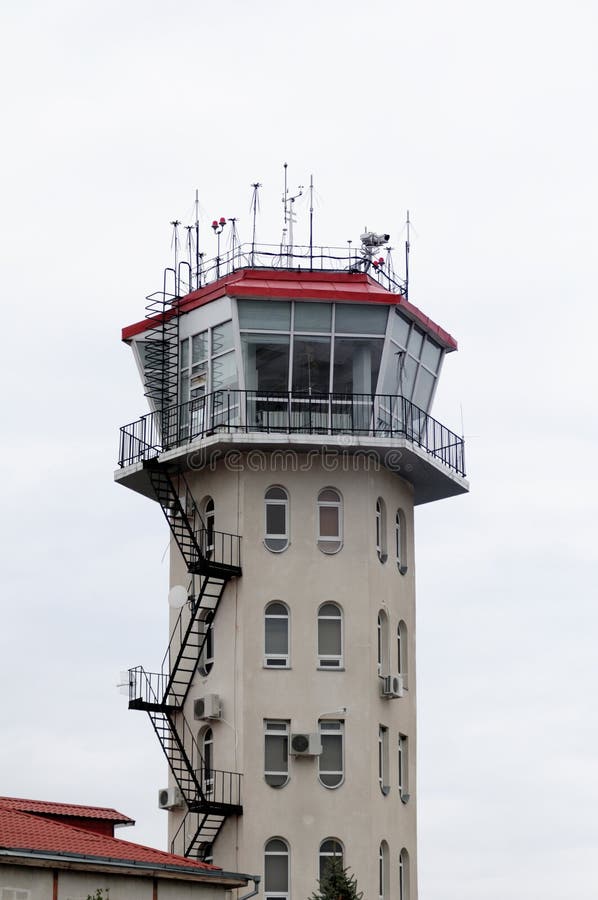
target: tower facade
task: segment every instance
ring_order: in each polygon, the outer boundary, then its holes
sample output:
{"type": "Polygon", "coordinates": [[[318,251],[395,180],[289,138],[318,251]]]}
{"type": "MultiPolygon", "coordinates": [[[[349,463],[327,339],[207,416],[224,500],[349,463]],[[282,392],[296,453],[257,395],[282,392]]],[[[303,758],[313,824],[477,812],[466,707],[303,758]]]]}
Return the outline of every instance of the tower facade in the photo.
{"type": "Polygon", "coordinates": [[[171,531],[169,644],[159,671],[130,670],[129,706],[147,712],[169,764],[169,786],[160,792],[159,804],[168,810],[170,848],[175,852],[200,856],[230,870],[263,872],[263,895],[270,900],[308,898],[334,855],[352,870],[365,897],[417,899],[414,506],[467,491],[462,440],[431,417],[430,411],[444,356],[457,348],[454,339],[407,300],[405,284],[389,274],[371,252],[378,236],[364,235],[362,255],[289,247],[284,254],[240,245],[201,272],[171,271],[172,289],[149,297],[147,318],[122,330],[138,364],[151,412],[122,429],[117,481],[159,503],[171,531]]]}

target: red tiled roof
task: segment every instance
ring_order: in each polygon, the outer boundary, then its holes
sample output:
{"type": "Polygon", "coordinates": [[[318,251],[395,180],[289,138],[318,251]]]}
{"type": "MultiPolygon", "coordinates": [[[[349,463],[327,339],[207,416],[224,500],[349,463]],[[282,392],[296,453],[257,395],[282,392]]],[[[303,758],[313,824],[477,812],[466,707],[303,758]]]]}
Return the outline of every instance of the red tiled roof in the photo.
{"type": "Polygon", "coordinates": [[[71,816],[78,818],[86,818],[106,820],[118,824],[135,824],[133,819],[111,808],[59,803],[47,801],[39,801],[20,798],[0,797],[0,807],[17,811],[35,813],[42,815],[71,816]]]}
{"type": "MultiPolygon", "coordinates": [[[[366,273],[249,269],[242,269],[188,294],[177,302],[176,308],[181,315],[224,296],[248,299],[292,299],[320,301],[374,303],[398,306],[432,335],[449,351],[457,349],[457,343],[452,336],[399,294],[390,292],[366,273]]],[[[145,331],[161,320],[148,318],[123,328],[122,339],[126,341],[145,331]]],[[[174,309],[166,315],[176,315],[174,309]]]]}
{"type": "Polygon", "coordinates": [[[54,853],[66,856],[73,855],[79,857],[84,856],[89,862],[114,862],[135,864],[150,867],[174,866],[199,873],[203,871],[217,872],[221,871],[218,867],[126,841],[94,833],[33,814],[12,809],[0,803],[0,848],[35,853],[54,853]]]}

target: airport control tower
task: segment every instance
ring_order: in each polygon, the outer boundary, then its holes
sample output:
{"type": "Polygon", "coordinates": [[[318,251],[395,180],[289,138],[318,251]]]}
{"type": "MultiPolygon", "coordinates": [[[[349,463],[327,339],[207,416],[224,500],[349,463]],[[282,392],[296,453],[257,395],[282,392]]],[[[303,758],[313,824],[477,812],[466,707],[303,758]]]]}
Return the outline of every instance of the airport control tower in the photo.
{"type": "MultiPolygon", "coordinates": [[[[287,228],[281,245],[242,244],[236,239],[235,222],[222,218],[212,224],[218,239],[218,257],[207,263],[196,242],[187,260],[166,271],[163,290],[149,297],[145,317],[122,330],[138,367],[151,411],[121,429],[118,482],[155,502],[170,528],[170,632],[162,665],[129,670],[129,707],[147,712],[169,765],[168,787],[159,791],[159,805],[168,811],[170,849],[234,870],[263,872],[262,892],[267,900],[307,900],[332,857],[340,856],[368,900],[417,899],[414,507],[466,492],[463,440],[429,415],[445,355],[457,349],[455,340],[411,302],[406,282],[393,274],[387,235],[364,231],[359,249],[294,245],[287,228]],[[220,234],[233,236],[221,254],[220,234]]],[[[285,190],[285,218],[292,199],[285,190]]]]}

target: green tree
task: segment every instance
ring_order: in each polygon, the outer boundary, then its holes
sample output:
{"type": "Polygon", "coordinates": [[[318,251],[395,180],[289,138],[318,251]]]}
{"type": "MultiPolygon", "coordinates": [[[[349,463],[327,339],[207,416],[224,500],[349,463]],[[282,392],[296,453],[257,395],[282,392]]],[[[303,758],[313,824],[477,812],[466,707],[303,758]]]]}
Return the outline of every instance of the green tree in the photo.
{"type": "Polygon", "coordinates": [[[356,879],[354,875],[349,873],[348,868],[344,867],[340,857],[332,857],[326,864],[323,877],[319,881],[319,890],[311,895],[310,900],[361,900],[364,892],[358,892],[356,879]]]}
{"type": "Polygon", "coordinates": [[[98,888],[94,894],[87,896],[86,900],[109,900],[109,888],[104,889],[98,888]]]}

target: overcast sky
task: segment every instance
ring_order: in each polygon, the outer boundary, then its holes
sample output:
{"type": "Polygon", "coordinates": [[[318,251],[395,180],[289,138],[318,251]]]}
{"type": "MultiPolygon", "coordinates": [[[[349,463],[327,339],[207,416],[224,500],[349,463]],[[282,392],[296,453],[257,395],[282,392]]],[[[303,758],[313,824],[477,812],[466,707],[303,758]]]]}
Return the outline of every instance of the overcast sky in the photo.
{"type": "MultiPolygon", "coordinates": [[[[205,252],[216,251],[208,223],[221,215],[238,217],[241,238],[250,239],[250,183],[263,182],[258,238],[275,244],[281,236],[282,163],[288,161],[291,188],[314,175],[317,193],[315,243],[356,242],[364,226],[391,233],[398,265],[406,209],[413,220],[410,299],[457,338],[461,349],[446,360],[435,408],[437,418],[466,436],[471,495],[423,507],[417,512],[420,900],[594,900],[598,894],[598,779],[596,549],[596,247],[598,242],[597,5],[595,0],[412,0],[222,3],[140,0],[4,0],[0,28],[2,139],[0,246],[3,303],[2,573],[0,794],[114,806],[138,820],[126,838],[165,847],[166,815],[157,810],[157,790],[167,782],[166,766],[146,716],[129,711],[115,687],[119,670],[141,663],[152,669],[162,657],[167,626],[166,526],[156,505],[112,483],[119,427],[146,410],[130,351],[119,342],[120,327],[142,317],[145,295],[160,288],[162,267],[170,263],[170,219],[191,221],[195,189],[199,188],[205,252]]],[[[298,239],[307,235],[306,205],[299,208],[298,239]]]]}

